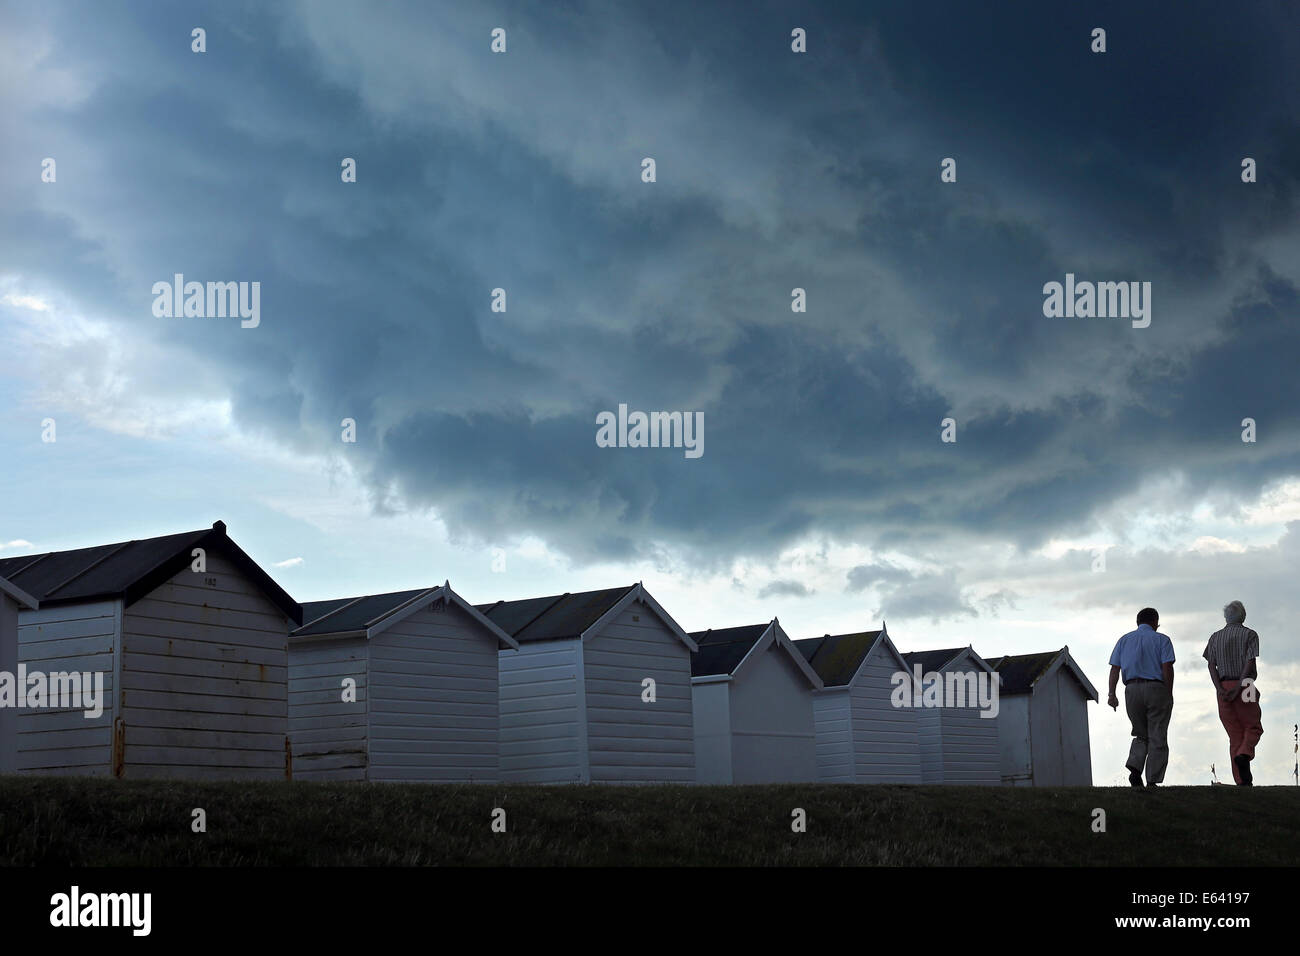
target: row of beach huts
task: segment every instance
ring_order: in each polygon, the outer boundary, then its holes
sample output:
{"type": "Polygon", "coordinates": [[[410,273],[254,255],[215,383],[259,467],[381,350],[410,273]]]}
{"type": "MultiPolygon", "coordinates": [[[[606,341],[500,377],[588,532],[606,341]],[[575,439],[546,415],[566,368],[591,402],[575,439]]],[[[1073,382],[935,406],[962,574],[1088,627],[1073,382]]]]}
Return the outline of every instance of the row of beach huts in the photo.
{"type": "Polygon", "coordinates": [[[1098,694],[1067,650],[984,659],[970,647],[900,653],[885,628],[792,641],[778,621],[686,633],[642,585],[473,605],[444,584],[421,589],[298,604],[232,540],[219,520],[210,529],[68,551],[0,558],[0,705],[9,673],[10,706],[0,706],[0,772],[178,778],[561,783],[721,783],[822,782],[1091,785],[1087,702],[1098,694]],[[897,707],[892,699],[901,672],[916,674],[985,673],[999,683],[997,717],[982,717],[975,707],[897,707]],[[85,707],[18,706],[13,698],[20,667],[25,674],[103,674],[102,713],[88,718],[85,707]]]}

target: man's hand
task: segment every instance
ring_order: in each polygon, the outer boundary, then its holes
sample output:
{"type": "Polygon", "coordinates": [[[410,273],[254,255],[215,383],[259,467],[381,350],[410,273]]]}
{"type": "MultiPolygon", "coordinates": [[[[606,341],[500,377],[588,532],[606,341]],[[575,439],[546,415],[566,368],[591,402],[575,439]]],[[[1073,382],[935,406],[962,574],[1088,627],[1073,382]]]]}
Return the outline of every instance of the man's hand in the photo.
{"type": "Polygon", "coordinates": [[[1118,706],[1118,700],[1117,696],[1113,693],[1111,693],[1108,698],[1107,704],[1114,710],[1117,710],[1118,706]]]}
{"type": "Polygon", "coordinates": [[[1236,686],[1229,691],[1226,691],[1226,695],[1224,699],[1229,702],[1234,701],[1239,696],[1241,689],[1240,681],[1236,686]]]}
{"type": "Polygon", "coordinates": [[[1231,700],[1230,692],[1220,686],[1217,692],[1219,699],[1225,701],[1225,702],[1231,700]]]}

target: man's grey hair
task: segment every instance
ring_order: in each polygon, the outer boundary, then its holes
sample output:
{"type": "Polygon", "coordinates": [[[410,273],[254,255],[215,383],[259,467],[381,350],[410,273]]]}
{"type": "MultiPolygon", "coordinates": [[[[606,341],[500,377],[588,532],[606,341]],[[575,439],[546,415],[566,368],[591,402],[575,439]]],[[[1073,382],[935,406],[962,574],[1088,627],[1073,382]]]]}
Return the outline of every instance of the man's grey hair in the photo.
{"type": "Polygon", "coordinates": [[[1246,616],[1246,611],[1242,602],[1235,600],[1225,605],[1223,609],[1224,620],[1228,624],[1243,624],[1246,616]]]}

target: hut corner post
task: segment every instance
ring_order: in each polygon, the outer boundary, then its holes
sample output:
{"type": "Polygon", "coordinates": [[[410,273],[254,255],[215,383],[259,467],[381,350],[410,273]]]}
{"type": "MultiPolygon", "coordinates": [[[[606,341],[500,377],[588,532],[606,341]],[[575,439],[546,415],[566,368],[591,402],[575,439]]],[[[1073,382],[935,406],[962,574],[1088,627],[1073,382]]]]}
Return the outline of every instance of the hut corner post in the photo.
{"type": "Polygon", "coordinates": [[[112,748],[112,773],[115,778],[122,778],[124,774],[125,754],[125,723],[123,717],[119,716],[114,721],[112,748]]]}

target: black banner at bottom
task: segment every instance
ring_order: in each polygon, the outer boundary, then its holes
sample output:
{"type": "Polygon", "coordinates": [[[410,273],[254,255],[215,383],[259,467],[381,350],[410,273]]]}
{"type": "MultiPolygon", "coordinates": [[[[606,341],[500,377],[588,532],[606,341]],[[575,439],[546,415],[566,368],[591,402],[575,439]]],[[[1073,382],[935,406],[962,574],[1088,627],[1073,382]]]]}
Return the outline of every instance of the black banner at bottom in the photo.
{"type": "Polygon", "coordinates": [[[1080,868],[600,869],[270,869],[0,869],[6,940],[75,934],[79,938],[214,944],[370,940],[398,934],[440,947],[497,946],[516,941],[535,946],[584,939],[610,946],[683,945],[722,933],[733,943],[752,940],[771,947],[774,926],[760,914],[789,922],[778,931],[837,936],[870,926],[889,936],[901,934],[923,949],[954,946],[976,934],[997,940],[1050,928],[1077,939],[1139,935],[1181,942],[1194,935],[1228,945],[1251,940],[1259,930],[1279,931],[1288,925],[1293,870],[1257,868],[1104,869],[1080,868]]]}

